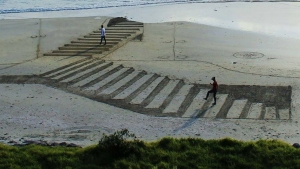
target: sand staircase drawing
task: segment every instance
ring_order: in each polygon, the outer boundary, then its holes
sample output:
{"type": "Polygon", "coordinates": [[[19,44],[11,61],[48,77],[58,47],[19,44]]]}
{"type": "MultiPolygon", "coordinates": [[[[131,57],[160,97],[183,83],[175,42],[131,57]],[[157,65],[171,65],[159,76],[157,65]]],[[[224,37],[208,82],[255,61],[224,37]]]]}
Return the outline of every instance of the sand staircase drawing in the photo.
{"type": "Polygon", "coordinates": [[[87,56],[80,60],[42,74],[38,75],[38,78],[43,79],[43,83],[50,86],[114,106],[140,113],[148,115],[159,116],[206,118],[236,119],[279,120],[287,120],[291,119],[291,92],[292,90],[290,86],[274,86],[220,85],[217,97],[217,104],[212,106],[213,100],[211,95],[207,101],[203,99],[210,88],[210,86],[202,84],[187,84],[181,79],[169,79],[168,77],[153,73],[135,69],[130,67],[125,67],[116,63],[91,57],[95,54],[114,51],[120,43],[141,36],[138,32],[143,28],[143,23],[131,21],[122,21],[114,23],[107,27],[107,45],[99,45],[100,35],[100,31],[95,31],[84,37],[65,45],[57,50],[43,55],[48,56],[87,56]]]}

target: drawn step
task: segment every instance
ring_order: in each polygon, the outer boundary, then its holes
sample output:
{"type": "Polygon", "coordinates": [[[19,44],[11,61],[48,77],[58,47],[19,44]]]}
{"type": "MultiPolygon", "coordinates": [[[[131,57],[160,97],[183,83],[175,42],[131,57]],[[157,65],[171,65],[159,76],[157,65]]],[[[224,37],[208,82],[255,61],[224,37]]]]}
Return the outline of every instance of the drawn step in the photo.
{"type": "Polygon", "coordinates": [[[149,86],[133,99],[130,103],[133,104],[141,104],[151,93],[159,84],[165,77],[158,77],[157,79],[152,82],[149,86]]]}
{"type": "Polygon", "coordinates": [[[278,110],[279,114],[279,118],[282,120],[289,120],[290,118],[290,110],[288,109],[280,109],[278,110]]]}
{"type": "Polygon", "coordinates": [[[227,114],[227,118],[231,118],[236,119],[234,118],[239,118],[247,102],[247,100],[235,100],[229,110],[227,114]]]}
{"type": "Polygon", "coordinates": [[[124,99],[129,96],[129,95],[135,91],[147,81],[147,80],[151,78],[154,74],[149,74],[144,76],[133,84],[122,92],[113,98],[114,99],[124,99]]]}
{"type": "Polygon", "coordinates": [[[70,44],[66,44],[63,46],[68,47],[73,47],[71,48],[80,47],[87,48],[85,47],[94,48],[98,48],[102,49],[109,48],[113,47],[114,44],[108,44],[108,43],[105,45],[101,45],[98,43],[93,44],[81,43],[72,43],[70,44]]]}
{"type": "Polygon", "coordinates": [[[82,80],[72,85],[74,87],[80,87],[85,85],[99,77],[100,77],[111,71],[116,68],[120,66],[121,65],[117,65],[113,64],[113,65],[101,71],[90,76],[89,77],[82,80]]]}
{"type": "Polygon", "coordinates": [[[86,47],[82,46],[78,47],[74,46],[71,46],[67,47],[59,47],[59,50],[63,50],[74,51],[78,50],[87,51],[108,51],[109,49],[109,47],[106,48],[102,47],[104,48],[96,47],[86,47]]]}
{"type": "Polygon", "coordinates": [[[84,71],[80,72],[77,74],[66,79],[65,79],[62,81],[60,82],[68,82],[78,78],[95,70],[100,68],[101,67],[111,64],[112,63],[102,63],[104,64],[99,64],[92,68],[84,71]]]}
{"type": "Polygon", "coordinates": [[[226,100],[228,96],[228,94],[218,94],[217,97],[217,103],[216,105],[212,105],[213,101],[214,102],[213,98],[210,102],[210,103],[212,106],[208,108],[205,112],[205,113],[203,117],[208,118],[215,118],[216,116],[219,112],[226,100]]]}
{"type": "Polygon", "coordinates": [[[140,28],[130,27],[124,27],[126,28],[118,27],[107,27],[106,29],[107,31],[112,30],[140,30],[140,28]]]}
{"type": "Polygon", "coordinates": [[[86,60],[82,62],[76,64],[69,67],[67,67],[64,69],[62,69],[58,71],[52,73],[44,76],[45,77],[51,78],[58,75],[63,74],[64,74],[70,71],[81,67],[92,62],[93,60],[94,59],[89,59],[87,60],[86,60]]]}
{"type": "Polygon", "coordinates": [[[63,74],[53,77],[52,79],[60,79],[65,76],[75,72],[82,69],[89,68],[94,65],[99,63],[99,61],[94,61],[92,62],[87,64],[79,68],[71,70],[63,74]]]}
{"type": "Polygon", "coordinates": [[[170,103],[163,111],[163,113],[177,113],[179,109],[179,108],[188,94],[190,90],[193,86],[194,85],[184,85],[175,96],[170,103]]]}
{"type": "MultiPolygon", "coordinates": [[[[137,32],[134,30],[110,30],[106,29],[106,33],[128,33],[133,34],[137,32]]],[[[93,33],[100,33],[100,31],[93,31],[93,33]]]]}
{"type": "MultiPolygon", "coordinates": [[[[77,41],[72,41],[70,42],[74,44],[81,43],[79,44],[83,43],[87,44],[100,45],[99,43],[101,43],[99,41],[95,41],[83,40],[75,40],[77,41]]],[[[119,43],[118,41],[106,41],[106,45],[113,45],[111,44],[115,45],[119,43]]]]}
{"type": "Polygon", "coordinates": [[[108,95],[114,92],[124,85],[128,82],[130,81],[140,73],[142,72],[140,71],[135,71],[133,72],[118,82],[104,90],[99,93],[99,95],[108,95]]]}
{"type": "Polygon", "coordinates": [[[249,110],[247,118],[254,119],[258,119],[260,117],[262,110],[262,108],[263,104],[261,103],[252,103],[249,110]]]}
{"type": "Polygon", "coordinates": [[[130,69],[128,68],[124,68],[114,73],[101,81],[83,90],[88,91],[94,91],[98,89],[104,85],[108,83],[119,76],[123,73],[124,73],[128,70],[130,69]]]}
{"type": "MultiPolygon", "coordinates": [[[[78,40],[89,41],[97,41],[99,43],[100,42],[100,38],[78,38],[78,40]]],[[[109,41],[120,41],[123,39],[117,38],[106,38],[107,43],[109,41]]]]}
{"type": "Polygon", "coordinates": [[[158,108],[162,105],[164,101],[173,90],[179,82],[179,80],[170,80],[168,84],[160,91],[160,93],[156,95],[152,102],[151,102],[144,108],[158,108]]]}
{"type": "Polygon", "coordinates": [[[208,91],[208,89],[200,89],[199,93],[196,96],[193,100],[189,107],[188,108],[182,116],[183,117],[191,117],[191,118],[195,117],[199,114],[202,107],[206,101],[206,100],[203,99],[206,95],[208,91]]]}
{"type": "MultiPolygon", "coordinates": [[[[129,36],[131,35],[129,34],[124,34],[123,36],[119,35],[114,35],[116,34],[107,35],[106,33],[106,36],[112,38],[119,38],[117,39],[126,38],[129,36]]],[[[93,34],[84,36],[84,38],[88,38],[86,39],[91,38],[98,39],[100,42],[101,38],[101,34],[100,33],[98,34],[93,34]]]]}
{"type": "Polygon", "coordinates": [[[39,76],[44,77],[45,77],[56,72],[60,71],[64,69],[66,69],[75,65],[91,59],[92,58],[85,57],[83,60],[82,57],[78,57],[80,58],[81,58],[81,59],[71,63],[65,65],[52,70],[46,72],[39,75],[39,76]]]}
{"type": "Polygon", "coordinates": [[[56,50],[52,52],[55,53],[88,53],[97,54],[101,54],[102,52],[102,50],[80,50],[76,49],[78,50],[56,50]]]}
{"type": "Polygon", "coordinates": [[[275,120],[276,118],[276,108],[274,107],[266,107],[266,112],[264,120],[265,119],[270,119],[275,120]]]}
{"type": "Polygon", "coordinates": [[[116,25],[143,25],[143,23],[141,22],[121,22],[116,25]]]}

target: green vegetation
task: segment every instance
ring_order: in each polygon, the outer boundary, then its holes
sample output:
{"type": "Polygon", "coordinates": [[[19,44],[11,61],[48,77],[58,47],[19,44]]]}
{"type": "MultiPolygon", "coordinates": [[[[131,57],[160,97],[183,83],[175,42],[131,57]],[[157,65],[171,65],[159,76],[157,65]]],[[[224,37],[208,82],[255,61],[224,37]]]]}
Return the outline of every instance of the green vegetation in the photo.
{"type": "Polygon", "coordinates": [[[254,142],[243,142],[227,138],[218,140],[207,140],[192,138],[177,139],[171,138],[165,138],[157,142],[147,143],[139,140],[125,129],[117,132],[111,135],[104,135],[97,145],[84,148],[54,147],[50,147],[33,145],[18,147],[4,145],[0,145],[0,169],[74,169],[109,169],[111,168],[122,169],[195,169],[224,168],[251,169],[268,168],[279,169],[281,168],[296,169],[300,168],[300,149],[297,149],[286,143],[274,140],[261,140],[254,142]]]}

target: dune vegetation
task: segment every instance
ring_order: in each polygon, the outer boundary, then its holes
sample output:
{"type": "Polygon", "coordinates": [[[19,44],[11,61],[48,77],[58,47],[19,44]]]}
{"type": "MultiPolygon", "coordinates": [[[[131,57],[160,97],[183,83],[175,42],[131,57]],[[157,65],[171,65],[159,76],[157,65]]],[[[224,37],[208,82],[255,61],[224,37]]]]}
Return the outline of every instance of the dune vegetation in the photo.
{"type": "Polygon", "coordinates": [[[184,138],[180,139],[170,138],[164,138],[155,142],[145,142],[137,139],[134,134],[130,134],[125,128],[124,130],[118,131],[111,135],[104,135],[97,145],[82,148],[78,147],[67,147],[57,146],[53,147],[36,145],[16,146],[11,146],[0,144],[0,169],[84,169],[108,169],[112,168],[121,169],[182,169],[227,168],[250,169],[269,168],[278,169],[283,168],[296,169],[300,168],[300,149],[295,148],[289,144],[278,140],[240,141],[228,138],[216,140],[205,140],[197,138],[184,138]]]}

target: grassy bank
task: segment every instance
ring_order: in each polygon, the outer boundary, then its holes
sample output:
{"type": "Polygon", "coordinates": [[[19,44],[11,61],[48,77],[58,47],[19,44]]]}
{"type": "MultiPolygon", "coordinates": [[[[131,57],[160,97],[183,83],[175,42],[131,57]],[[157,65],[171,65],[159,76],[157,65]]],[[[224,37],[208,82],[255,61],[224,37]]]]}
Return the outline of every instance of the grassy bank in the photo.
{"type": "Polygon", "coordinates": [[[226,138],[218,140],[207,140],[192,138],[179,139],[169,138],[165,138],[156,142],[148,143],[135,139],[134,135],[129,134],[128,131],[121,131],[111,135],[105,136],[100,140],[98,145],[82,148],[54,147],[50,147],[33,145],[18,147],[4,145],[0,145],[0,168],[3,169],[57,169],[55,168],[64,169],[74,168],[83,169],[99,169],[114,168],[125,169],[129,168],[134,169],[171,169],[226,168],[249,168],[253,169],[258,168],[272,168],[276,169],[283,168],[296,169],[300,168],[300,149],[297,149],[286,143],[274,140],[272,141],[262,140],[254,142],[244,142],[226,138]]]}

